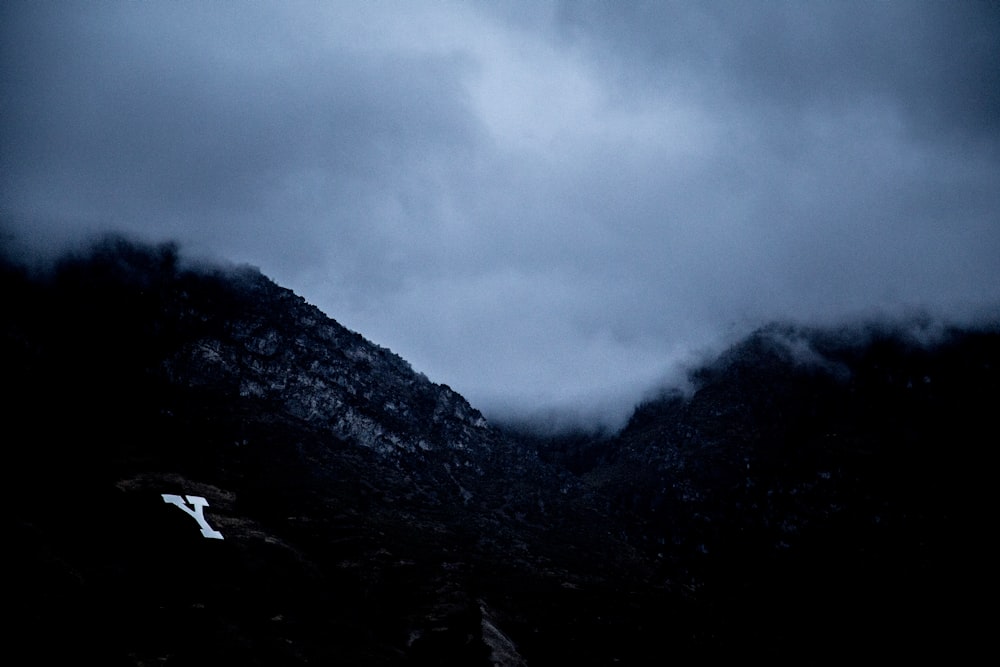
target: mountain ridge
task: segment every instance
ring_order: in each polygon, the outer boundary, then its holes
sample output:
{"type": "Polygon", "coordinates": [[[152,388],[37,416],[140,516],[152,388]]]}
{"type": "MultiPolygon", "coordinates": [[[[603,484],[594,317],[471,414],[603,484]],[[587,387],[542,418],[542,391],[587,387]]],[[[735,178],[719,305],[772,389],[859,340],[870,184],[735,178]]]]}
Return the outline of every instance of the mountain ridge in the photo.
{"type": "Polygon", "coordinates": [[[760,330],[693,373],[691,394],[668,394],[638,407],[628,425],[613,437],[531,437],[492,427],[461,396],[415,372],[406,361],[349,330],[253,269],[186,269],[173,245],[142,246],[113,237],[41,277],[4,265],[4,354],[10,491],[27,502],[14,521],[17,636],[43,658],[99,657],[112,664],[562,664],[639,664],[668,643],[676,660],[698,660],[736,650],[789,662],[868,646],[907,653],[950,649],[978,623],[962,604],[962,593],[980,583],[989,434],[996,432],[989,412],[1000,395],[1000,331],[954,329],[922,344],[887,326],[837,331],[775,325],[760,330]],[[204,539],[191,504],[183,512],[163,495],[203,499],[202,517],[223,539],[204,539]]]}

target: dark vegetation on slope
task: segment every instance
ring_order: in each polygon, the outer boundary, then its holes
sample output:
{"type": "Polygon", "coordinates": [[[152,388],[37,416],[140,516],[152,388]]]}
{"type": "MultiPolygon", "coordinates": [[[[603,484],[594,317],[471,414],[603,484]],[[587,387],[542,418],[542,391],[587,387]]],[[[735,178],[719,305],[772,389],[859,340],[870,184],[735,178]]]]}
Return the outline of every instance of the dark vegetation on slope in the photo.
{"type": "Polygon", "coordinates": [[[19,610],[11,635],[42,662],[96,657],[105,664],[519,664],[645,664],[648,653],[684,663],[734,651],[800,661],[837,652],[967,650],[982,628],[967,599],[986,587],[988,459],[997,437],[995,410],[1000,396],[1000,334],[994,329],[945,331],[924,344],[900,327],[872,326],[830,331],[774,326],[757,332],[691,376],[697,389],[689,398],[670,395],[638,407],[628,426],[614,438],[534,438],[497,432],[457,394],[413,371],[405,361],[351,332],[251,269],[186,269],[171,246],[147,247],[109,238],[87,255],[67,259],[43,278],[4,264],[2,271],[5,468],[12,509],[13,609],[19,610]],[[204,539],[194,520],[161,499],[161,492],[206,497],[205,517],[226,539],[204,539]]]}

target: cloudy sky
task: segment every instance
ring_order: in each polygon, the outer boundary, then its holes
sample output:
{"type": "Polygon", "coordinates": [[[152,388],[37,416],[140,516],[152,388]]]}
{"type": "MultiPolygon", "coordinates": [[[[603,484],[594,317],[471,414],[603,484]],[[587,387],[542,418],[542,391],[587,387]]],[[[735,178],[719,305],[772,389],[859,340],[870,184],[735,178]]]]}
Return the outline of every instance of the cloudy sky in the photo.
{"type": "Polygon", "coordinates": [[[188,253],[255,265],[350,328],[403,356],[433,380],[449,384],[492,417],[558,408],[620,417],[650,388],[675,378],[679,364],[772,318],[818,323],[919,309],[961,320],[1000,310],[1000,3],[974,0],[873,2],[429,2],[9,2],[0,4],[0,215],[6,244],[55,249],[103,229],[122,230],[149,241],[177,240],[188,253]]]}

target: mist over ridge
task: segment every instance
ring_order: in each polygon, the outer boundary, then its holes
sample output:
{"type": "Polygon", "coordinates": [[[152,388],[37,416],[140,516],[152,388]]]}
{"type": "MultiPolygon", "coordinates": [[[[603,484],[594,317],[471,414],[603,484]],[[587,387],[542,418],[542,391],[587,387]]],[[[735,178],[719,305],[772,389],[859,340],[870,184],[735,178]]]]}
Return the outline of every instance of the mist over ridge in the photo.
{"type": "MultiPolygon", "coordinates": [[[[686,350],[671,361],[664,360],[660,367],[669,369],[644,384],[623,384],[564,395],[539,395],[530,384],[502,395],[488,396],[483,404],[468,395],[449,377],[429,375],[429,380],[455,389],[495,425],[506,431],[531,437],[612,437],[626,425],[641,406],[669,397],[689,398],[700,387],[697,374],[714,365],[752,337],[764,337],[793,364],[817,369],[835,376],[840,372],[834,360],[824,355],[824,345],[833,349],[864,348],[879,338],[889,338],[920,349],[944,344],[956,331],[991,331],[1000,329],[1000,309],[980,308],[961,315],[943,316],[921,309],[901,309],[895,312],[868,313],[840,319],[823,318],[813,321],[775,320],[731,328],[725,335],[686,350]]],[[[259,267],[231,263],[221,258],[192,255],[175,242],[146,243],[128,234],[100,233],[73,242],[42,247],[21,244],[13,232],[6,237],[0,258],[43,281],[61,266],[77,262],[88,263],[99,257],[112,258],[120,252],[169,256],[179,270],[209,275],[219,274],[241,282],[241,274],[260,275],[259,267]]],[[[402,361],[426,378],[424,370],[401,355],[402,361]]],[[[337,314],[323,311],[326,316],[336,320],[337,314]]],[[[355,333],[370,340],[363,330],[355,333]]],[[[388,353],[399,354],[386,346],[388,353]]]]}
{"type": "Polygon", "coordinates": [[[252,265],[350,327],[450,385],[494,418],[618,428],[634,404],[664,385],[685,385],[685,370],[772,321],[834,327],[872,320],[975,323],[1000,309],[1000,13],[992,2],[841,3],[816,8],[792,2],[645,3],[626,8],[606,2],[468,3],[261,2],[248,7],[225,4],[64,2],[6,4],[0,11],[0,222],[6,241],[33,255],[83,247],[93,235],[113,230],[149,243],[177,242],[185,257],[252,265]]]}

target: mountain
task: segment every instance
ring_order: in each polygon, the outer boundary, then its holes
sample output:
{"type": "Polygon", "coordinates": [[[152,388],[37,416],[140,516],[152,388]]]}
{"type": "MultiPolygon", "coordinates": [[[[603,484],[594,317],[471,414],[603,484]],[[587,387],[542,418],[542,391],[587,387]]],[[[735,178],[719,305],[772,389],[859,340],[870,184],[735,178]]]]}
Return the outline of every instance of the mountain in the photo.
{"type": "Polygon", "coordinates": [[[968,649],[986,628],[968,600],[970,592],[986,593],[988,454],[997,437],[992,412],[1000,395],[1000,334],[995,328],[942,330],[930,341],[888,325],[819,330],[777,325],[760,330],[691,374],[693,393],[665,395],[638,407],[626,428],[612,437],[543,437],[497,429],[450,387],[432,382],[396,355],[349,330],[252,268],[191,267],[170,244],[152,247],[112,238],[35,274],[8,261],[2,267],[5,454],[10,508],[12,651],[39,663],[96,660],[104,664],[401,665],[641,664],[740,655],[800,662],[864,650],[896,656],[968,649]]]}
{"type": "Polygon", "coordinates": [[[808,645],[822,652],[880,648],[893,655],[963,651],[987,631],[969,602],[970,591],[985,591],[989,581],[990,459],[996,437],[995,411],[1000,390],[1000,338],[996,330],[946,330],[933,343],[921,342],[899,327],[868,325],[827,332],[776,325],[761,329],[691,376],[696,388],[691,396],[668,395],[638,407],[627,427],[614,440],[575,447],[590,463],[581,473],[621,523],[629,542],[656,558],[662,574],[691,588],[710,608],[721,640],[738,650],[812,660],[799,647],[808,645]]]}

